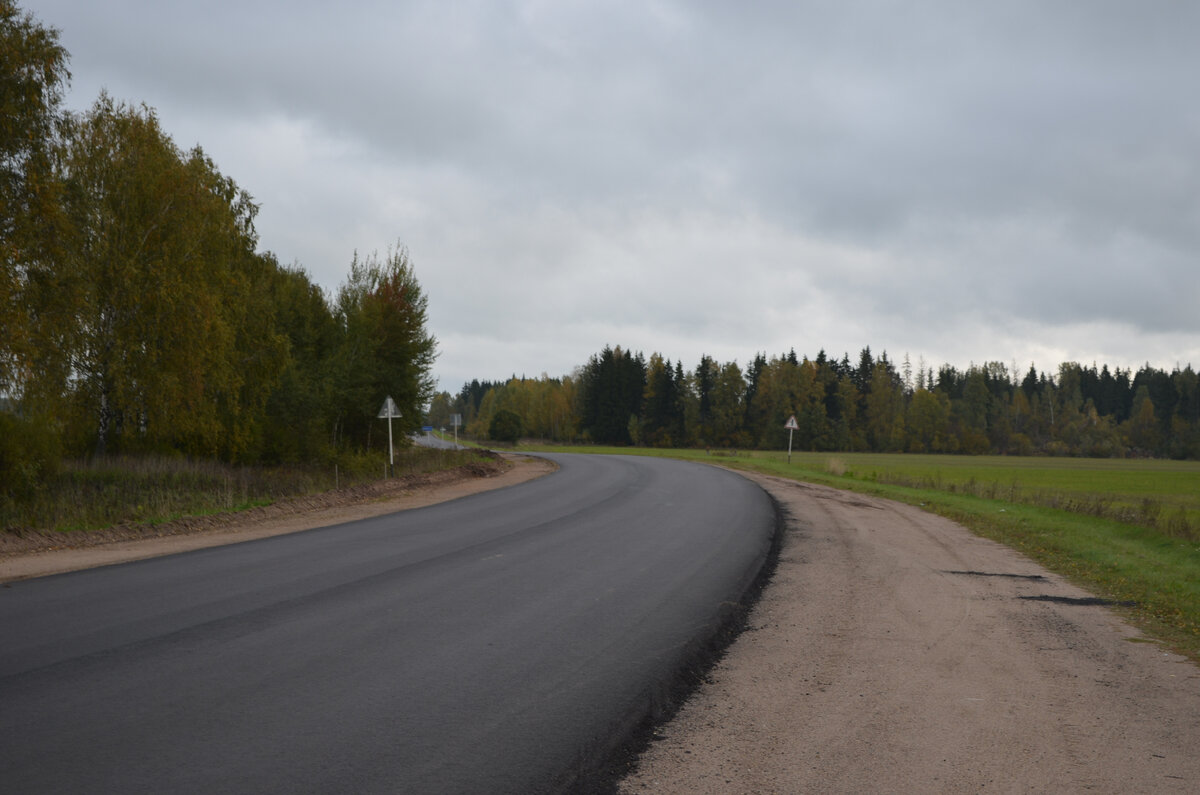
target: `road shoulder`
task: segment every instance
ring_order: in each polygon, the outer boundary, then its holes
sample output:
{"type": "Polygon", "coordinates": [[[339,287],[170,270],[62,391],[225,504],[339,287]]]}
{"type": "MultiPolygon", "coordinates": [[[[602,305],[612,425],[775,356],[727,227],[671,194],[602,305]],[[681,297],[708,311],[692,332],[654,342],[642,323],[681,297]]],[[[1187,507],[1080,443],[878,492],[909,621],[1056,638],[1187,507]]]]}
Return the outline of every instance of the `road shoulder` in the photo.
{"type": "Polygon", "coordinates": [[[187,519],[148,528],[126,528],[110,532],[3,539],[0,549],[0,583],[154,557],[312,529],[430,505],[525,482],[554,471],[554,465],[546,459],[502,453],[503,465],[495,468],[468,468],[451,472],[381,482],[365,488],[350,489],[283,501],[272,505],[219,516],[187,519]]]}
{"type": "Polygon", "coordinates": [[[767,488],[789,514],[778,567],[742,634],[620,785],[620,792],[689,793],[842,791],[1020,791],[1195,792],[1200,780],[1200,668],[1144,639],[1112,610],[1008,548],[974,536],[960,526],[910,506],[768,476],[746,475],[767,488]]]}

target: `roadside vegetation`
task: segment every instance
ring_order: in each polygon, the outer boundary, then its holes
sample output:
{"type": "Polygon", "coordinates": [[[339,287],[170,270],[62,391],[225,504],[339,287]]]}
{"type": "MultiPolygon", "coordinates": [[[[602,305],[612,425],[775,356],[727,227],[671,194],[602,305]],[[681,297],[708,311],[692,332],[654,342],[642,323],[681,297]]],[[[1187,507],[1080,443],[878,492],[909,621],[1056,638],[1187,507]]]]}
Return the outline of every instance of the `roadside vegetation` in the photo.
{"type": "Polygon", "coordinates": [[[70,112],[62,106],[71,73],[58,34],[12,0],[0,0],[0,377],[0,510],[5,526],[52,523],[87,526],[125,515],[127,504],[138,515],[169,515],[196,501],[203,505],[234,505],[267,498],[278,487],[241,485],[246,472],[281,472],[285,482],[323,466],[333,480],[333,461],[352,461],[387,449],[387,431],[376,417],[387,396],[398,406],[397,435],[419,428],[432,390],[436,340],[426,328],[427,300],[402,244],[381,255],[347,252],[348,277],[333,295],[314,283],[299,265],[285,266],[260,247],[254,224],[259,206],[197,146],[185,150],[176,145],[151,107],[116,101],[103,92],[85,112],[70,112]],[[114,506],[102,507],[85,495],[108,489],[114,506]],[[176,483],[182,494],[169,497],[167,483],[176,483]]]}
{"type": "Polygon", "coordinates": [[[1200,462],[857,454],[793,454],[790,465],[784,452],[717,450],[527,446],[521,449],[667,456],[710,463],[869,494],[908,503],[957,521],[981,536],[1006,544],[1111,604],[1149,636],[1200,662],[1200,462]]]}
{"type": "MultiPolygon", "coordinates": [[[[155,524],[185,517],[230,512],[271,504],[281,499],[309,495],[381,480],[385,476],[386,456],[376,452],[343,456],[320,465],[253,466],[155,456],[121,457],[64,462],[57,475],[37,491],[20,500],[0,500],[0,529],[19,534],[26,530],[69,532],[101,529],[122,524],[155,524]]],[[[399,477],[445,471],[485,460],[479,452],[406,447],[397,451],[393,475],[399,477]]]]}

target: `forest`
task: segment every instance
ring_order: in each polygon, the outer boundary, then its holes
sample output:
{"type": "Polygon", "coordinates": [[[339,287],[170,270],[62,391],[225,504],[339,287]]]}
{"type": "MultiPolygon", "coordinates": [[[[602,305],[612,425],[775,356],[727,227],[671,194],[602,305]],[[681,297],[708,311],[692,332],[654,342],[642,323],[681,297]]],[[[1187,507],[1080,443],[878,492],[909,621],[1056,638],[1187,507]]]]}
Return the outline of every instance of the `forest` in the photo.
{"type": "Polygon", "coordinates": [[[1067,362],[1051,374],[992,362],[966,368],[913,366],[907,355],[898,366],[885,352],[875,357],[867,346],[853,362],[847,353],[835,360],[821,351],[815,356],[757,354],[746,368],[703,355],[692,370],[655,352],[649,356],[607,346],[568,376],[467,383],[456,396],[443,392],[432,399],[430,420],[445,427],[454,413],[464,416],[465,431],[476,438],[503,440],[513,435],[509,421],[502,436],[493,432],[493,420],[500,411],[519,417],[519,435],[558,442],[734,449],[783,449],[789,444],[788,418],[797,420],[791,443],[798,450],[1200,459],[1200,380],[1190,365],[1168,372],[1147,365],[1136,371],[1067,362]]]}
{"type": "Polygon", "coordinates": [[[259,250],[254,224],[258,208],[248,193],[220,171],[199,146],[184,151],[163,130],[153,108],[124,104],[102,93],[84,113],[63,110],[69,60],[54,31],[8,0],[0,0],[0,445],[0,498],[31,490],[53,475],[64,458],[127,455],[169,455],[258,464],[329,459],[379,443],[376,415],[386,396],[394,398],[408,426],[417,427],[433,391],[431,369],[437,344],[426,328],[426,301],[407,251],[399,244],[382,255],[347,252],[349,274],[334,296],[327,295],[299,266],[282,266],[271,252],[259,250]]]}

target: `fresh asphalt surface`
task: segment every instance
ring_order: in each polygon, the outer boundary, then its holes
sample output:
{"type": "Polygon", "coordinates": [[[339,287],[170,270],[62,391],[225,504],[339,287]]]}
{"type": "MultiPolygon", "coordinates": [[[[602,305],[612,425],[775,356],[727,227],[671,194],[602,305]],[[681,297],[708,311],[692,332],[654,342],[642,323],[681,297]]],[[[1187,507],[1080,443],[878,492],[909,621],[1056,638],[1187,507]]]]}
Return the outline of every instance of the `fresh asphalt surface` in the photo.
{"type": "Polygon", "coordinates": [[[580,787],[667,689],[682,662],[750,583],[767,555],[774,526],[773,504],[756,485],[725,470],[656,458],[550,455],[561,470],[528,483],[427,508],[306,532],[28,581],[0,588],[0,790],[7,792],[533,792],[580,787]]]}

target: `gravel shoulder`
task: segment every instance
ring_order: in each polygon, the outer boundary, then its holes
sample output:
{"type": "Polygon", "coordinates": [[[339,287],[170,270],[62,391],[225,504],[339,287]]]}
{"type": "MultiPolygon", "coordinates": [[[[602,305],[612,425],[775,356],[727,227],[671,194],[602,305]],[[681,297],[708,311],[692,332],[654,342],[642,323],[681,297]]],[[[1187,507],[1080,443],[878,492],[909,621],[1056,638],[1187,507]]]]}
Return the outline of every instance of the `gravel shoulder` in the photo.
{"type": "Polygon", "coordinates": [[[1200,780],[1200,667],[1145,640],[1113,610],[1006,547],[973,535],[957,524],[902,504],[772,477],[747,475],[764,486],[789,514],[777,570],[751,614],[748,626],[696,693],[664,728],[620,786],[621,793],[751,793],[905,791],[1197,792],[1200,780]]]}
{"type": "Polygon", "coordinates": [[[312,529],[430,505],[523,482],[553,472],[555,465],[544,459],[503,453],[494,465],[480,463],[447,472],[407,477],[282,501],[265,507],[207,517],[194,517],[153,526],[137,525],[84,534],[26,534],[22,536],[0,533],[0,583],[153,557],[312,529]]]}

